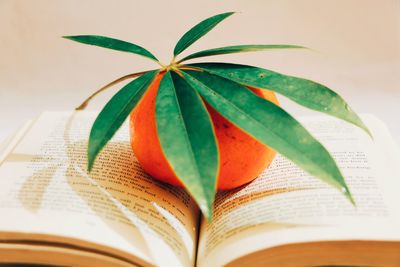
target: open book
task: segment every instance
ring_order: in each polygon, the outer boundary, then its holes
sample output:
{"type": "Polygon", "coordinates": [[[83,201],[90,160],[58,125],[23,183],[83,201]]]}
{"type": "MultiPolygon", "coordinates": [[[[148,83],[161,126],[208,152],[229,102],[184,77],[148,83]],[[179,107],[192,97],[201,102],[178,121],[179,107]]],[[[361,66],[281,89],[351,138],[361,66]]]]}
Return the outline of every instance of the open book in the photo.
{"type": "Polygon", "coordinates": [[[236,190],[218,193],[215,203],[213,221],[209,225],[203,218],[191,197],[183,190],[157,182],[142,171],[130,148],[128,128],[123,126],[101,153],[91,173],[86,172],[87,137],[96,114],[91,112],[65,113],[47,112],[20,131],[3,150],[0,159],[0,263],[37,263],[70,266],[306,266],[333,265],[376,266],[400,266],[400,157],[395,143],[382,123],[373,116],[363,116],[374,137],[374,141],[357,128],[336,119],[324,117],[306,117],[301,120],[307,127],[332,153],[343,173],[357,204],[356,208],[337,190],[308,175],[284,158],[277,156],[271,166],[253,182],[236,190]]]}

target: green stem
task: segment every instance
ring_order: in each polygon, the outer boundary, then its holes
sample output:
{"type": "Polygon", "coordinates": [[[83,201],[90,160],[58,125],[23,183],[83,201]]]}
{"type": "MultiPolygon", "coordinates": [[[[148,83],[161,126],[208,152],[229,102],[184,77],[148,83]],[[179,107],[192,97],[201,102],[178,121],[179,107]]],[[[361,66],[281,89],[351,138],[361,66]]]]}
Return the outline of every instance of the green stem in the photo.
{"type": "Polygon", "coordinates": [[[90,101],[97,95],[103,91],[114,85],[127,79],[136,77],[144,74],[149,71],[144,71],[142,72],[134,73],[123,76],[107,84],[99,89],[87,98],[82,104],[75,108],[75,110],[84,110],[87,106],[90,101]]]}

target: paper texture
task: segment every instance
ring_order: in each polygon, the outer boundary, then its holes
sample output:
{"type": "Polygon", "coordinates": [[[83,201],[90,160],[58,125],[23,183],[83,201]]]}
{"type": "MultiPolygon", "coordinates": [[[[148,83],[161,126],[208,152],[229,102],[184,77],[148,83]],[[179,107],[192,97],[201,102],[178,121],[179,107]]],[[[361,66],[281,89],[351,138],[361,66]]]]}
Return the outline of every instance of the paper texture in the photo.
{"type": "Polygon", "coordinates": [[[365,121],[373,132],[374,140],[357,128],[345,122],[325,117],[311,117],[303,119],[306,126],[328,149],[332,153],[344,175],[357,204],[356,208],[336,189],[307,174],[283,157],[278,156],[267,170],[254,181],[248,185],[234,191],[219,193],[215,203],[215,216],[212,224],[207,225],[204,221],[201,230],[198,261],[200,266],[220,266],[240,256],[265,248],[289,243],[328,240],[364,239],[389,240],[400,240],[400,207],[396,204],[400,203],[400,196],[392,189],[400,187],[398,171],[392,168],[399,165],[399,160],[386,129],[374,117],[366,116],[365,121]],[[389,159],[397,160],[397,164],[390,164],[389,159]]]}
{"type": "Polygon", "coordinates": [[[80,245],[85,246],[84,242],[95,243],[100,246],[105,246],[104,250],[132,260],[141,259],[141,264],[149,263],[159,266],[190,266],[194,264],[198,217],[199,213],[194,202],[184,190],[161,184],[148,177],[141,169],[131,150],[127,124],[122,128],[100,154],[91,173],[87,174],[86,157],[87,140],[90,128],[96,114],[86,112],[76,113],[45,113],[36,122],[0,167],[0,212],[2,216],[0,223],[0,239],[36,238],[42,240],[44,234],[52,241],[68,243],[75,239],[83,241],[80,245]],[[18,237],[10,232],[29,233],[29,236],[18,237]],[[64,237],[64,240],[59,240],[56,236],[64,237]]]}

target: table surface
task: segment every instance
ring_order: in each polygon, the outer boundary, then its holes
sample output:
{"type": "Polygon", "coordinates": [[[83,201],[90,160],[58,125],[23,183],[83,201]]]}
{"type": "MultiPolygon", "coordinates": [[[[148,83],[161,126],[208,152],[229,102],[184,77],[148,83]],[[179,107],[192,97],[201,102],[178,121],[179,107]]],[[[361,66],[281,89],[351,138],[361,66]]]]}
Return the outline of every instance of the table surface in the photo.
{"type": "MultiPolygon", "coordinates": [[[[64,35],[93,34],[112,36],[139,44],[153,52],[164,62],[169,62],[176,42],[187,29],[208,16],[228,11],[239,11],[192,46],[185,54],[198,50],[226,45],[253,43],[286,43],[304,45],[314,50],[275,51],[219,56],[218,60],[250,64],[318,81],[330,87],[344,97],[357,112],[374,114],[385,121],[396,140],[400,143],[400,0],[340,0],[332,1],[302,0],[250,1],[246,0],[226,1],[205,0],[201,1],[134,1],[128,0],[110,1],[102,0],[97,2],[74,0],[64,1],[42,0],[31,1],[21,0],[1,0],[0,5],[0,71],[0,142],[6,138],[27,120],[36,116],[45,110],[71,110],[95,90],[111,80],[126,74],[156,67],[153,62],[139,56],[82,45],[60,38],[64,35]]],[[[119,87],[114,87],[91,102],[90,109],[99,109],[119,87]]],[[[314,113],[281,98],[282,103],[294,116],[314,113]]],[[[211,56],[208,61],[218,59],[211,56]]]]}

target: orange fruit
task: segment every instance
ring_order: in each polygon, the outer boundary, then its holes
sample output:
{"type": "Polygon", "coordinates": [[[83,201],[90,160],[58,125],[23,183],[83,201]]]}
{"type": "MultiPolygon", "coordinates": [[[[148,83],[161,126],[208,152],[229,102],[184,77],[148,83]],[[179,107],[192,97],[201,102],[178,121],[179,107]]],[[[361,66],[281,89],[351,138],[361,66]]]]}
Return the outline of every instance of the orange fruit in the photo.
{"type": "MultiPolygon", "coordinates": [[[[217,190],[223,190],[236,188],[249,182],[256,178],[272,161],[276,153],[274,150],[262,144],[227,120],[211,107],[206,104],[214,125],[219,150],[220,164],[219,173],[217,181],[217,190]]],[[[137,106],[132,112],[130,118],[131,141],[132,147],[137,158],[144,170],[156,179],[174,185],[183,186],[181,182],[175,174],[167,161],[160,144],[157,133],[155,113],[155,101],[159,85],[164,73],[162,73],[157,76],[137,106]]],[[[278,101],[274,93],[266,90],[262,90],[255,88],[248,88],[258,95],[278,105],[278,101]]]]}

